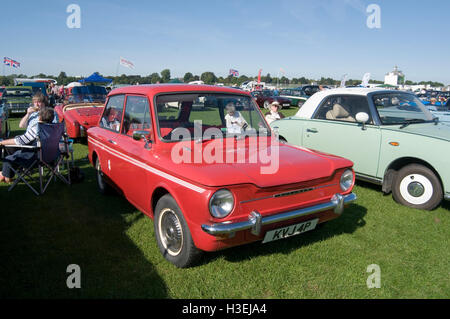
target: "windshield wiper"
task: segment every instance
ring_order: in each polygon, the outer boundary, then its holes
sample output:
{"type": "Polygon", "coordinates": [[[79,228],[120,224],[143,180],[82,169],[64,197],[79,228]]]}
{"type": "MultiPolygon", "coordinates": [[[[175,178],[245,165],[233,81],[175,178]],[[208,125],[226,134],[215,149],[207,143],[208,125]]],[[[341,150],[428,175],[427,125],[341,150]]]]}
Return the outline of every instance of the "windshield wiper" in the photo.
{"type": "Polygon", "coordinates": [[[407,119],[409,120],[405,120],[401,126],[400,129],[402,129],[410,125],[410,124],[419,123],[424,123],[427,121],[423,119],[407,119]]]}

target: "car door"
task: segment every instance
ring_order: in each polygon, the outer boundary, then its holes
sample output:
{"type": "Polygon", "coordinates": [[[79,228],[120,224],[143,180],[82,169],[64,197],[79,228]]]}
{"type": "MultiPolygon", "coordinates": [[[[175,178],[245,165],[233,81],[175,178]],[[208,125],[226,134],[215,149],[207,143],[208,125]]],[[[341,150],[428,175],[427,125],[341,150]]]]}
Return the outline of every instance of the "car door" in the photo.
{"type": "Polygon", "coordinates": [[[118,95],[114,95],[109,97],[98,126],[101,128],[95,136],[96,142],[102,146],[97,148],[99,155],[100,163],[103,173],[106,174],[117,186],[117,168],[120,163],[118,158],[115,152],[117,148],[118,138],[120,131],[120,126],[122,121],[125,96],[122,94],[118,95]]]}
{"type": "Polygon", "coordinates": [[[308,148],[348,158],[354,162],[354,169],[360,175],[368,177],[376,177],[380,150],[381,132],[379,126],[375,125],[372,113],[366,96],[350,95],[333,95],[325,98],[319,106],[312,119],[306,122],[306,126],[303,132],[303,145],[308,148]],[[363,111],[369,115],[369,121],[364,125],[356,122],[356,114],[363,111]]]}
{"type": "Polygon", "coordinates": [[[126,95],[125,108],[121,132],[118,137],[116,149],[120,154],[122,158],[117,168],[120,182],[120,186],[128,200],[141,210],[144,211],[148,210],[149,196],[148,184],[151,179],[151,175],[146,168],[150,167],[154,158],[152,143],[154,140],[149,102],[147,96],[141,95],[126,95]],[[137,140],[133,139],[133,133],[136,131],[148,132],[145,135],[148,140],[141,139],[137,140]]]}

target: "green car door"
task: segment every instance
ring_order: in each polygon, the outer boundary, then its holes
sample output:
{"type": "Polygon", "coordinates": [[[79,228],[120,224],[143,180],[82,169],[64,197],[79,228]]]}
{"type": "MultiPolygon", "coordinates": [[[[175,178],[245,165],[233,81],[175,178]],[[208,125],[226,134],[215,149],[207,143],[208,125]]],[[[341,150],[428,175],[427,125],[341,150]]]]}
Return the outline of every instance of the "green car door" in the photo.
{"type": "Polygon", "coordinates": [[[362,96],[340,95],[333,95],[324,100],[319,107],[311,120],[305,121],[305,125],[302,134],[303,145],[308,148],[333,154],[347,158],[353,161],[355,172],[361,177],[374,178],[378,179],[377,174],[380,150],[381,132],[379,126],[374,124],[366,97],[362,96]],[[356,123],[356,114],[365,112],[368,116],[368,120],[366,124],[356,123]]]}

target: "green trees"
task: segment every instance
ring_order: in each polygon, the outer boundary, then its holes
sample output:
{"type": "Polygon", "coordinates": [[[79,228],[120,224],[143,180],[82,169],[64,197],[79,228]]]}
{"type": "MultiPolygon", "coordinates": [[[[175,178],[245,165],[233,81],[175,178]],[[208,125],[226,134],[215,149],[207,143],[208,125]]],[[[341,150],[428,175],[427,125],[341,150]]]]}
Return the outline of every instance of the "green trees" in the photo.
{"type": "Polygon", "coordinates": [[[170,81],[171,75],[171,74],[169,69],[165,69],[161,71],[161,82],[164,83],[168,83],[170,81]]]}
{"type": "Polygon", "coordinates": [[[187,74],[186,72],[183,78],[183,81],[186,83],[188,83],[192,81],[196,81],[194,80],[194,76],[191,72],[187,72],[187,74]]]}
{"type": "Polygon", "coordinates": [[[201,80],[206,84],[214,84],[216,82],[217,78],[213,72],[205,72],[201,74],[200,79],[201,80]]]}

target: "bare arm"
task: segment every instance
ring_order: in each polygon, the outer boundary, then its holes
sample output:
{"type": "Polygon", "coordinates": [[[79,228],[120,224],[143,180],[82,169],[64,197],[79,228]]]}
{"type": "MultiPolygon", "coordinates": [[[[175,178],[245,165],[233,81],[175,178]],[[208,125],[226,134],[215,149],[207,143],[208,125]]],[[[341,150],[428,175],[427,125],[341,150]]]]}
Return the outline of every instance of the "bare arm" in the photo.
{"type": "Polygon", "coordinates": [[[29,116],[34,112],[38,110],[38,108],[34,107],[29,107],[26,114],[21,120],[19,124],[19,128],[26,128],[28,123],[29,116]]]}
{"type": "Polygon", "coordinates": [[[6,139],[8,140],[4,140],[0,142],[0,146],[11,145],[16,145],[15,139],[6,139]]]}

